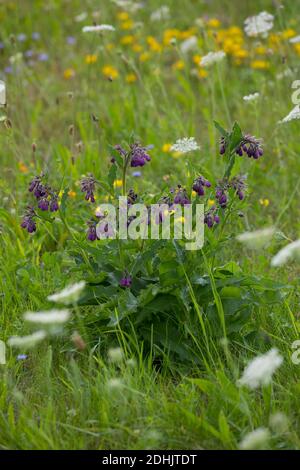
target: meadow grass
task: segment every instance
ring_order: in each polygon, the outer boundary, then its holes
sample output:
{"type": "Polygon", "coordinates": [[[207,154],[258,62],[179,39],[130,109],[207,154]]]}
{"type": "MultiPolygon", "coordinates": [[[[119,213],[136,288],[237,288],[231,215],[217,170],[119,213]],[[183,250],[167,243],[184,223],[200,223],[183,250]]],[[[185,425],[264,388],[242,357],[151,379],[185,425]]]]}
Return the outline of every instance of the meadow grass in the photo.
{"type": "MultiPolygon", "coordinates": [[[[242,174],[247,173],[249,191],[243,217],[237,217],[232,224],[233,235],[228,233],[213,257],[199,267],[199,273],[208,275],[212,286],[211,305],[230,316],[215,284],[215,268],[232,262],[241,268],[244,276],[260,276],[282,284],[285,294],[280,303],[273,304],[257,297],[248,320],[239,336],[225,338],[203,314],[201,300],[189,270],[182,271],[180,281],[189,306],[178,317],[184,333],[175,331],[173,343],[186,342],[190,359],[183,361],[153,337],[146,345],[141,339],[142,324],[129,316],[115,324],[107,322],[110,313],[98,304],[73,307],[74,318],[63,334],[49,339],[27,352],[27,358],[22,360],[15,349],[6,347],[6,365],[0,365],[0,449],[237,449],[247,433],[259,428],[269,429],[270,436],[265,446],[272,449],[299,449],[299,365],[292,363],[292,343],[299,338],[298,265],[293,263],[272,269],[270,261],[282,246],[299,237],[299,121],[277,124],[293,108],[291,83],[298,79],[300,50],[288,40],[300,32],[297,28],[300,17],[295,1],[286,0],[283,9],[266,0],[252,2],[184,0],[180,2],[164,1],[171,11],[170,18],[150,22],[150,14],[161,6],[161,1],[151,0],[133,14],[111,1],[37,1],[20,0],[0,3],[1,76],[7,88],[7,106],[1,110],[0,243],[1,263],[0,267],[1,339],[6,342],[12,336],[22,336],[32,332],[21,316],[27,311],[45,310],[51,307],[47,297],[71,282],[94,279],[87,263],[84,269],[71,256],[80,247],[89,261],[92,253],[87,246],[83,196],[78,185],[81,176],[91,171],[99,179],[105,179],[110,167],[110,145],[129,140],[132,133],[145,144],[152,144],[151,163],[146,165],[140,178],[134,177],[130,169],[127,186],[152,197],[179,183],[192,182],[191,167],[206,174],[209,179],[222,178],[223,171],[219,149],[219,134],[212,121],[217,120],[228,130],[236,120],[244,131],[264,139],[264,156],[256,162],[245,158],[237,160],[236,167],[242,174]],[[37,232],[30,236],[20,225],[23,212],[28,202],[28,185],[33,176],[46,171],[57,190],[67,190],[70,207],[67,222],[60,215],[55,225],[40,220],[37,232]],[[237,384],[248,361],[272,348],[277,348],[284,360],[269,385],[252,391],[237,384]],[[244,19],[265,9],[276,16],[272,35],[261,39],[247,38],[243,32],[244,19]],[[277,235],[266,249],[255,251],[235,242],[235,234],[275,226],[277,235]],[[201,145],[200,152],[180,156],[170,150],[170,144],[185,136],[194,136],[201,145]],[[195,56],[227,47],[227,58],[207,70],[198,65],[195,56]],[[82,27],[94,23],[114,24],[116,31],[99,34],[82,33],[82,27]],[[198,39],[197,49],[184,54],[179,45],[194,34],[198,39]],[[70,338],[75,329],[80,332],[86,346],[81,352],[70,338]],[[118,362],[110,360],[110,349],[120,347],[124,355],[118,362]],[[246,103],[242,97],[255,92],[261,93],[258,101],[246,103]],[[219,45],[215,42],[219,30],[225,30],[219,45]],[[82,22],[74,19],[84,12],[87,16],[82,22]],[[31,37],[36,31],[40,34],[37,40],[31,37]],[[239,31],[228,31],[235,25],[239,31]]],[[[200,257],[196,252],[189,261],[197,271],[200,257]]],[[[100,257],[99,264],[108,261],[100,257]]]]}

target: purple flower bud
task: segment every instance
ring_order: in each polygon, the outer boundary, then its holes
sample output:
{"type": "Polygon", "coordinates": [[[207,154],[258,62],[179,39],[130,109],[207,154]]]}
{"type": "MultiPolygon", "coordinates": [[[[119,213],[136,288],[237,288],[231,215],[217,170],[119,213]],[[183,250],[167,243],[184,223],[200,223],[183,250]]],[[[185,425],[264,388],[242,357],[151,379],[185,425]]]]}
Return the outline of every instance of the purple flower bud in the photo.
{"type": "Polygon", "coordinates": [[[121,279],[120,281],[120,285],[121,287],[130,288],[132,283],[132,279],[130,275],[129,274],[125,274],[121,279]]]}
{"type": "Polygon", "coordinates": [[[56,197],[55,197],[51,199],[50,204],[50,210],[51,212],[55,212],[58,211],[59,207],[58,201],[56,197]]]}
{"type": "Polygon", "coordinates": [[[43,211],[47,211],[49,208],[49,201],[45,198],[41,198],[38,203],[38,207],[43,211]]]}

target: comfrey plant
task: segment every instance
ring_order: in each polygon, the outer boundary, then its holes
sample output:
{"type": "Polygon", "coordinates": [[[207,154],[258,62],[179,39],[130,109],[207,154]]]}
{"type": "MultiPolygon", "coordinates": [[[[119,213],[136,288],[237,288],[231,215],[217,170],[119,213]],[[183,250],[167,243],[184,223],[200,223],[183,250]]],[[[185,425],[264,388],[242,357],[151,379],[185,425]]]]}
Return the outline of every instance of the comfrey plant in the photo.
{"type": "MultiPolygon", "coordinates": [[[[80,180],[80,189],[83,195],[82,201],[76,204],[76,221],[68,207],[72,202],[67,197],[68,189],[63,190],[61,199],[56,191],[51,189],[43,175],[33,178],[28,191],[36,197],[36,203],[29,206],[22,221],[22,227],[31,233],[36,232],[36,219],[41,218],[46,223],[53,223],[53,217],[45,217],[46,213],[55,212],[64,224],[59,224],[59,229],[68,231],[70,236],[67,242],[64,256],[68,256],[69,274],[79,272],[86,284],[78,300],[78,305],[99,305],[91,317],[89,323],[105,323],[110,330],[121,322],[124,329],[136,326],[137,336],[145,344],[145,351],[154,344],[158,347],[157,351],[166,349],[183,359],[196,360],[191,354],[191,342],[197,341],[209,355],[208,331],[220,337],[240,334],[259,299],[265,298],[266,303],[280,302],[285,294],[282,287],[255,277],[244,276],[238,263],[224,261],[224,246],[227,240],[234,239],[232,233],[236,224],[243,224],[243,218],[239,216],[248,192],[246,177],[235,172],[236,160],[245,155],[257,160],[263,153],[261,141],[242,132],[237,122],[229,132],[216,123],[216,127],[221,132],[220,151],[220,160],[224,162],[225,170],[216,180],[199,167],[190,169],[190,175],[184,185],[166,188],[158,194],[138,194],[133,188],[127,187],[130,180],[129,168],[139,168],[151,164],[151,146],[146,146],[135,140],[127,144],[119,144],[110,148],[109,169],[106,180],[89,173],[80,180]],[[195,240],[196,245],[191,249],[186,249],[187,241],[195,240]],[[198,243],[205,231],[205,243],[198,243]]],[[[190,152],[197,152],[201,149],[197,143],[190,152]]]]}

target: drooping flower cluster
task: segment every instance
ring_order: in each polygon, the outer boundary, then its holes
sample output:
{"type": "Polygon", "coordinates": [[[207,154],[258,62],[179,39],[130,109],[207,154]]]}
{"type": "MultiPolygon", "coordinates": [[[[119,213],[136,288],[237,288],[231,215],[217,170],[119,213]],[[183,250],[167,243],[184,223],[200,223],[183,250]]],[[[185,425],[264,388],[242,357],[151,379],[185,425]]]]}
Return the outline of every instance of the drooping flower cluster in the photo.
{"type": "Polygon", "coordinates": [[[174,202],[175,204],[179,204],[183,206],[187,204],[190,204],[190,200],[187,194],[187,192],[185,188],[184,188],[180,185],[178,185],[175,191],[174,202]]]}
{"type": "Polygon", "coordinates": [[[120,285],[121,287],[130,288],[132,283],[132,279],[130,275],[127,273],[125,273],[121,279],[120,281],[120,285]]]}
{"type": "Polygon", "coordinates": [[[151,159],[148,153],[149,147],[144,147],[142,146],[137,142],[130,146],[131,150],[131,161],[130,163],[131,167],[141,167],[151,160],[151,159]]]}
{"type": "MultiPolygon", "coordinates": [[[[245,154],[250,158],[257,159],[263,155],[263,151],[262,144],[261,140],[256,138],[255,136],[251,136],[250,134],[243,135],[243,139],[240,144],[236,149],[235,153],[241,157],[245,154]]],[[[220,142],[220,153],[221,155],[225,154],[227,146],[226,138],[221,137],[220,142]]]]}
{"type": "Polygon", "coordinates": [[[89,201],[89,200],[93,203],[95,202],[95,198],[94,194],[95,190],[96,180],[92,174],[90,174],[87,176],[82,178],[80,182],[81,190],[82,192],[86,193],[85,198],[85,200],[89,201]]]}
{"type": "Polygon", "coordinates": [[[233,189],[240,200],[243,200],[245,196],[245,191],[246,187],[245,180],[245,176],[236,176],[229,180],[225,178],[219,181],[216,190],[216,198],[220,207],[224,210],[227,206],[228,202],[228,190],[233,189]]]}
{"type": "Polygon", "coordinates": [[[92,217],[87,223],[88,227],[87,234],[87,239],[90,241],[94,241],[98,239],[96,230],[97,222],[92,217]]]}
{"type": "Polygon", "coordinates": [[[204,188],[207,187],[207,188],[211,187],[211,183],[202,176],[198,176],[194,181],[192,188],[198,195],[199,196],[203,196],[205,193],[204,188]]]}
{"type": "Polygon", "coordinates": [[[204,222],[207,226],[208,228],[212,228],[215,224],[219,224],[220,220],[219,216],[218,216],[216,207],[214,206],[206,212],[204,216],[204,222]]]}
{"type": "Polygon", "coordinates": [[[50,209],[51,212],[55,212],[59,209],[58,200],[58,195],[48,184],[43,182],[44,176],[42,173],[42,175],[34,177],[30,183],[29,188],[29,192],[32,192],[38,201],[38,208],[43,211],[47,211],[50,209]]]}
{"type": "Polygon", "coordinates": [[[33,208],[29,206],[26,210],[22,220],[21,227],[27,230],[29,232],[27,233],[32,233],[36,231],[36,224],[34,220],[35,215],[36,216],[35,212],[33,208]]]}
{"type": "Polygon", "coordinates": [[[244,191],[246,186],[245,183],[245,177],[243,176],[237,176],[233,178],[232,179],[230,183],[231,187],[236,191],[236,195],[238,196],[240,200],[243,200],[245,196],[245,195],[244,191]]]}

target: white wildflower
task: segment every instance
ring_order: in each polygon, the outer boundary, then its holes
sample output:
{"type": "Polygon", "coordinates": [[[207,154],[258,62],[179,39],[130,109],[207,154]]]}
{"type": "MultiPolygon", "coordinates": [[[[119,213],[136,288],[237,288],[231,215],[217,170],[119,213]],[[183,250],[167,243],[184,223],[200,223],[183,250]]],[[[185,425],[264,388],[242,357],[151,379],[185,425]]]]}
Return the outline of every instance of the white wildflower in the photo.
{"type": "Polygon", "coordinates": [[[263,449],[267,447],[269,439],[270,439],[270,431],[266,428],[261,428],[258,428],[251,432],[246,435],[240,443],[239,445],[239,449],[244,450],[248,450],[263,449]]]}
{"type": "Polygon", "coordinates": [[[39,330],[30,335],[21,337],[17,336],[12,336],[14,337],[9,338],[8,343],[9,346],[14,347],[25,348],[29,348],[33,347],[38,343],[45,339],[47,335],[47,333],[43,330],[39,330]]]}
{"type": "Polygon", "coordinates": [[[83,12],[81,13],[76,16],[75,17],[75,21],[77,22],[81,22],[85,20],[87,18],[88,14],[87,12],[83,12]]]}
{"type": "Polygon", "coordinates": [[[269,425],[272,430],[273,431],[279,434],[281,434],[287,431],[289,427],[289,422],[288,418],[284,413],[280,412],[276,412],[276,413],[271,415],[269,419],[269,425]]]}
{"type": "Polygon", "coordinates": [[[162,5],[162,6],[153,12],[151,13],[150,18],[151,21],[158,21],[165,20],[169,19],[170,15],[170,10],[168,6],[164,5],[162,5]]]}
{"type": "Polygon", "coordinates": [[[24,315],[24,320],[33,323],[48,325],[57,324],[61,324],[66,322],[70,319],[70,314],[69,310],[58,310],[52,309],[54,310],[35,312],[26,312],[24,315]]]}
{"type": "Polygon", "coordinates": [[[274,16],[264,11],[255,16],[252,16],[246,19],[244,23],[245,27],[244,28],[247,35],[251,37],[256,37],[260,35],[266,37],[269,31],[273,28],[274,16]]]}
{"type": "Polygon", "coordinates": [[[196,141],[194,137],[184,137],[186,138],[178,139],[176,143],[171,146],[171,151],[175,152],[186,153],[200,149],[200,147],[196,141]]]}
{"type": "Polygon", "coordinates": [[[189,51],[194,49],[197,47],[198,41],[196,36],[192,36],[188,38],[181,43],[180,48],[181,52],[184,54],[188,53],[189,51]]]}
{"type": "Polygon", "coordinates": [[[47,299],[54,302],[65,304],[75,303],[77,302],[79,298],[81,293],[85,286],[85,282],[84,281],[80,281],[80,282],[68,286],[61,291],[61,292],[50,295],[47,299]]]}
{"type": "Polygon", "coordinates": [[[300,41],[300,35],[293,37],[290,39],[289,40],[290,43],[295,44],[299,43],[300,41]]]}
{"type": "Polygon", "coordinates": [[[4,81],[0,80],[0,106],[4,106],[6,103],[6,86],[4,81]]]}
{"type": "Polygon", "coordinates": [[[115,31],[115,27],[111,25],[105,24],[99,24],[101,25],[85,26],[82,28],[82,32],[94,32],[111,31],[115,31]]]}
{"type": "Polygon", "coordinates": [[[129,0],[111,0],[114,4],[123,9],[132,13],[143,8],[144,8],[144,4],[140,2],[136,2],[129,0]]]}
{"type": "Polygon", "coordinates": [[[122,380],[118,378],[112,378],[107,381],[107,386],[110,390],[111,391],[117,391],[122,389],[124,385],[122,380]]]}
{"type": "Polygon", "coordinates": [[[266,353],[255,358],[251,361],[245,369],[241,378],[238,382],[241,385],[247,386],[252,389],[258,388],[261,385],[268,385],[271,381],[273,375],[275,371],[279,368],[283,361],[283,359],[276,348],[272,348],[271,350],[266,353]]]}
{"type": "Polygon", "coordinates": [[[244,244],[248,247],[252,249],[258,249],[263,247],[271,240],[275,233],[275,229],[276,228],[271,227],[267,228],[250,232],[245,232],[237,236],[236,239],[240,242],[244,244]]]}
{"type": "Polygon", "coordinates": [[[289,244],[283,248],[272,258],[271,262],[271,266],[276,267],[281,266],[287,263],[289,260],[300,259],[300,239],[297,240],[289,244]]]}
{"type": "Polygon", "coordinates": [[[298,105],[296,105],[288,115],[284,117],[280,122],[279,120],[279,124],[286,123],[295,120],[300,119],[300,106],[298,105]]]}
{"type": "Polygon", "coordinates": [[[216,63],[221,61],[225,58],[226,54],[224,51],[220,51],[216,52],[210,52],[206,55],[201,58],[200,65],[204,67],[208,67],[216,63]]]}
{"type": "Polygon", "coordinates": [[[121,348],[117,347],[118,348],[110,348],[108,351],[108,357],[110,362],[114,363],[118,363],[122,361],[124,357],[124,356],[123,352],[121,348]]]}
{"type": "Polygon", "coordinates": [[[247,102],[251,101],[255,101],[259,98],[260,94],[257,92],[255,92],[255,93],[247,95],[243,97],[243,100],[247,102]]]}

